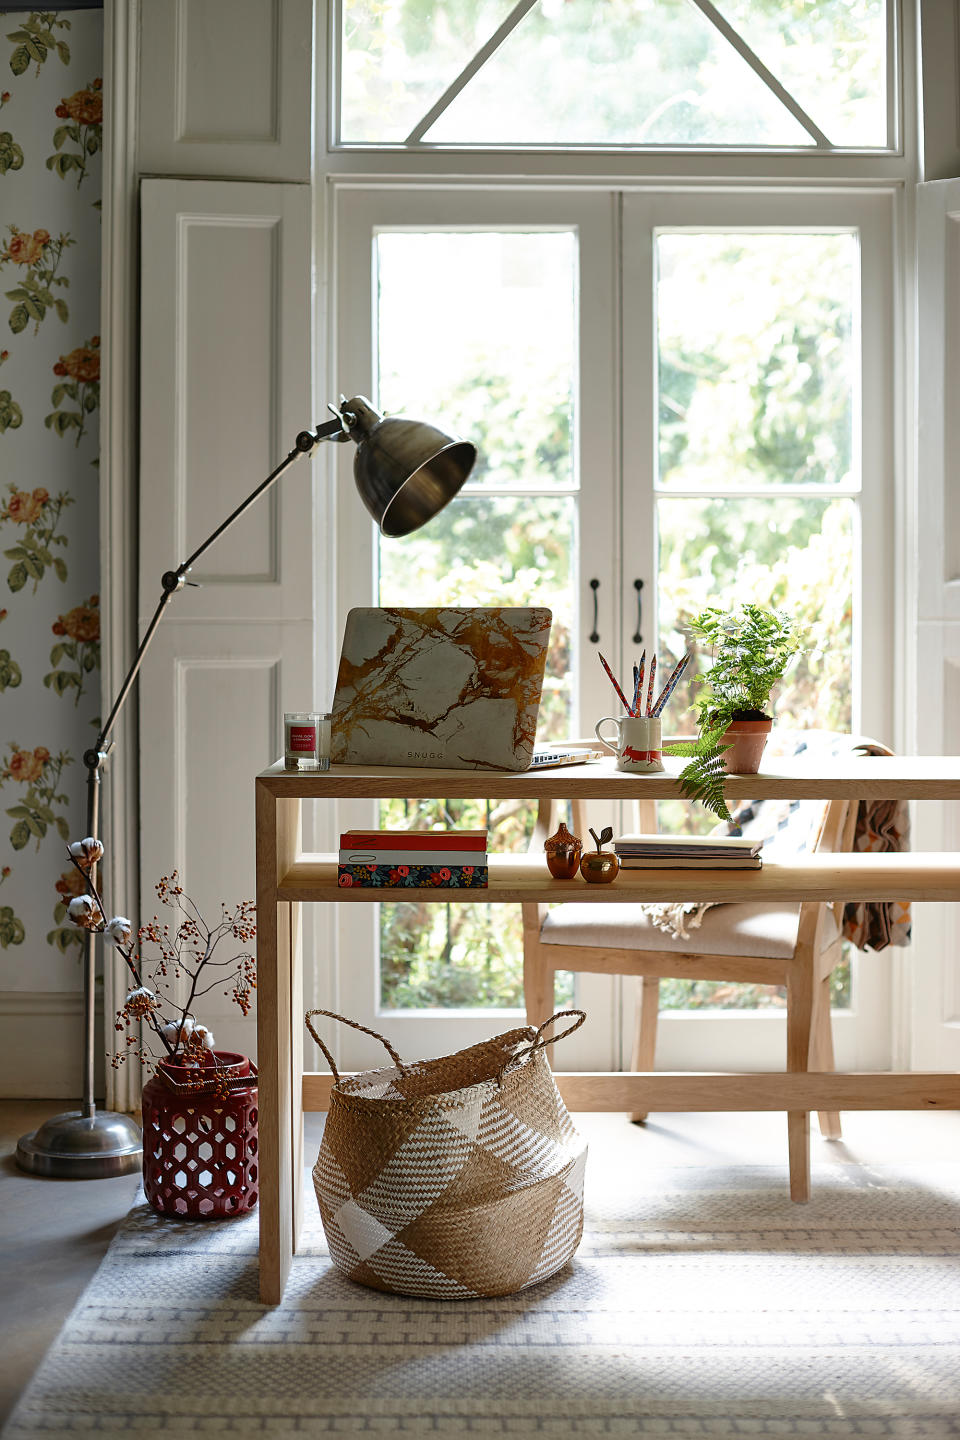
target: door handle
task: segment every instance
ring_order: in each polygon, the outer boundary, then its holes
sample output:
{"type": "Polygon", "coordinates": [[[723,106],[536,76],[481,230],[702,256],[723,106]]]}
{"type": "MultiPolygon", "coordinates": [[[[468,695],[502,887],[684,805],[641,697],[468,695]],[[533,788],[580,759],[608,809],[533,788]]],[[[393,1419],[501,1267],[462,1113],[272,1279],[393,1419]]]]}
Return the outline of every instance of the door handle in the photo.
{"type": "Polygon", "coordinates": [[[636,578],[633,583],[637,598],[637,614],[636,629],[632,639],[633,643],[637,645],[642,644],[642,635],[641,631],[642,621],[642,593],[644,582],[642,579],[636,578]]]}
{"type": "Polygon", "coordinates": [[[590,588],[593,592],[593,628],[588,638],[591,643],[598,644],[600,637],[598,631],[598,591],[600,583],[599,579],[594,578],[589,581],[590,588]]]}

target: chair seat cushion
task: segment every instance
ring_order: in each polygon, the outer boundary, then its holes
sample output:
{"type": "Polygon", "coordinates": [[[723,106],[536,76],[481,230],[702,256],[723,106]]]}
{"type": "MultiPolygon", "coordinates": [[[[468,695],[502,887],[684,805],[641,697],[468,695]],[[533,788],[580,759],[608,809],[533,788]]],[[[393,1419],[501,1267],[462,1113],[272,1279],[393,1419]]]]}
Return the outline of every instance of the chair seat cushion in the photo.
{"type": "MultiPolygon", "coordinates": [[[[548,944],[692,954],[709,954],[777,958],[789,958],[796,946],[800,906],[753,903],[727,903],[714,905],[704,914],[701,924],[684,940],[654,926],[639,903],[571,903],[562,904],[547,913],[541,931],[541,942],[548,944]]],[[[836,940],[838,933],[832,910],[828,907],[823,928],[824,950],[836,940]]]]}

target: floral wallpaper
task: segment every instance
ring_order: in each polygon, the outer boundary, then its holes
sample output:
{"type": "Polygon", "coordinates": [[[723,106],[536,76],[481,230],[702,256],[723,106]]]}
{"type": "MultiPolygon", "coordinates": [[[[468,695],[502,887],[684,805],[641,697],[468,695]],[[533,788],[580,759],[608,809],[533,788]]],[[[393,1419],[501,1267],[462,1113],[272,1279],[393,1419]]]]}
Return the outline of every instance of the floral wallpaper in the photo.
{"type": "Polygon", "coordinates": [[[82,756],[98,729],[100,643],[98,529],[99,296],[102,102],[102,15],[101,11],[0,10],[0,550],[0,991],[75,991],[80,988],[78,930],[64,922],[76,872],[65,862],[64,841],[83,833],[85,798],[82,756]]]}

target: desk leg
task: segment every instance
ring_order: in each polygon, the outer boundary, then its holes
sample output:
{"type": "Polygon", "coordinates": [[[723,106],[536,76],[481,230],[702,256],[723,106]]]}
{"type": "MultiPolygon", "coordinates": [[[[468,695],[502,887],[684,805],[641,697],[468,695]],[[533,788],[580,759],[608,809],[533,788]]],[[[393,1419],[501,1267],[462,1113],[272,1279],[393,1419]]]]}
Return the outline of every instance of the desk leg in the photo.
{"type": "Polygon", "coordinates": [[[296,1244],[295,1183],[299,1188],[299,1175],[293,1173],[302,1148],[294,1145],[294,1126],[302,1127],[300,1096],[301,1053],[293,1043],[293,994],[299,994],[299,960],[294,942],[299,925],[292,915],[293,905],[277,900],[278,882],[299,852],[300,802],[275,799],[265,786],[257,786],[258,1017],[260,1198],[260,1295],[265,1304],[279,1304],[296,1244]]]}

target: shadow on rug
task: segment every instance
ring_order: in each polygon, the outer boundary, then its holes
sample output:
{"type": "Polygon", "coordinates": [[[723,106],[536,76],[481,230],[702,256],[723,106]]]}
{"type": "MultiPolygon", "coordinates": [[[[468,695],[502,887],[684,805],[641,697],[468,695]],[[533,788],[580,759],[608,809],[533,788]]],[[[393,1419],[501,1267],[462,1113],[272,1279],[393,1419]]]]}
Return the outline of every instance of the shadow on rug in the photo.
{"type": "Polygon", "coordinates": [[[334,1437],[373,1433],[412,1436],[831,1436],[944,1437],[960,1432],[960,1166],[819,1166],[810,1205],[790,1204],[781,1167],[662,1167],[625,1175],[621,1156],[593,1151],[588,1167],[587,1232],[573,1265],[550,1281],[510,1299],[439,1302],[392,1297],[355,1286],[332,1271],[311,1195],[307,1229],[281,1306],[271,1310],[257,1302],[257,1215],[217,1224],[162,1220],[143,1203],[135,1207],[7,1426],[3,1440],[60,1432],[195,1434],[334,1437]]]}

